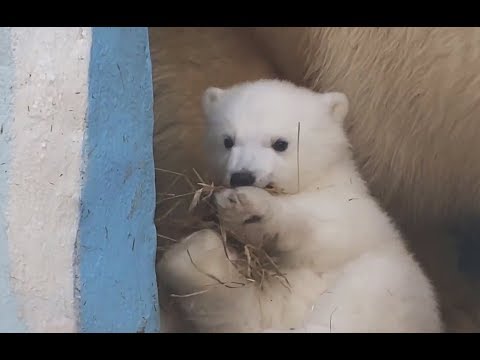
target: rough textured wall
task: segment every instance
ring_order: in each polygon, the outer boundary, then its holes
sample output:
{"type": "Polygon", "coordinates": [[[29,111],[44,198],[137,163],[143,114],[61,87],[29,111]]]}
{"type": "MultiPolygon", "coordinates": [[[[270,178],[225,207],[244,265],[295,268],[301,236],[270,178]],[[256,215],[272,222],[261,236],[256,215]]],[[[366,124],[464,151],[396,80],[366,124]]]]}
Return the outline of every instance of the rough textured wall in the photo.
{"type": "Polygon", "coordinates": [[[153,156],[151,147],[153,127],[151,74],[147,29],[142,28],[0,28],[0,331],[53,332],[94,331],[152,331],[158,329],[154,264],[156,240],[153,218],[155,202],[153,156]]]}

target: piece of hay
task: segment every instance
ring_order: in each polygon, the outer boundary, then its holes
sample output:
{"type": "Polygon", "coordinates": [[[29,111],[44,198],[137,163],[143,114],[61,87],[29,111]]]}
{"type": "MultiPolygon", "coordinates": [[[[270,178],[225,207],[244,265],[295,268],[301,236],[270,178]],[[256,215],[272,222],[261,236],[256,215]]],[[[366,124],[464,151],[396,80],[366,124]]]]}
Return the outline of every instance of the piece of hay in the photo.
{"type": "MultiPolygon", "coordinates": [[[[225,250],[225,255],[229,260],[245,278],[245,283],[239,284],[226,284],[214,278],[218,285],[229,287],[245,286],[252,283],[262,289],[265,280],[275,278],[286,288],[291,289],[287,278],[279,269],[274,258],[269,255],[266,250],[243,242],[232,232],[220,223],[218,219],[216,209],[212,201],[212,196],[215,192],[223,190],[225,186],[217,186],[204,180],[194,168],[193,170],[198,181],[194,182],[190,179],[185,174],[157,168],[157,171],[173,174],[187,182],[192,191],[182,194],[164,193],[158,203],[175,200],[170,208],[156,219],[157,230],[166,227],[173,229],[182,237],[186,236],[196,231],[204,229],[211,229],[217,232],[222,238],[225,250]],[[170,216],[175,208],[188,199],[191,200],[185,215],[181,219],[170,216]],[[228,249],[234,249],[238,255],[236,259],[230,259],[228,255],[228,249]]],[[[168,249],[170,245],[178,241],[170,236],[158,234],[159,238],[167,240],[166,244],[158,248],[159,256],[168,249]]],[[[206,289],[190,294],[172,294],[172,297],[188,297],[205,293],[210,289],[206,289]]],[[[281,194],[277,189],[270,188],[266,190],[276,195],[281,194]]],[[[201,271],[194,263],[190,256],[193,265],[201,271]]]]}

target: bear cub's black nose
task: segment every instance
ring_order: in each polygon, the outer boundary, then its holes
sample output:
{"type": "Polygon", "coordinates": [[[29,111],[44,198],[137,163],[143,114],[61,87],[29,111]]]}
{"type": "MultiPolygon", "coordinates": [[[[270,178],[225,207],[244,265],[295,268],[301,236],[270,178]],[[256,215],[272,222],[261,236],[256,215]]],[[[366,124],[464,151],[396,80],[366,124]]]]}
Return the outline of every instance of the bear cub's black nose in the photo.
{"type": "Polygon", "coordinates": [[[230,180],[230,184],[232,187],[249,186],[253,185],[255,182],[255,176],[250,172],[237,172],[232,174],[230,180]]]}

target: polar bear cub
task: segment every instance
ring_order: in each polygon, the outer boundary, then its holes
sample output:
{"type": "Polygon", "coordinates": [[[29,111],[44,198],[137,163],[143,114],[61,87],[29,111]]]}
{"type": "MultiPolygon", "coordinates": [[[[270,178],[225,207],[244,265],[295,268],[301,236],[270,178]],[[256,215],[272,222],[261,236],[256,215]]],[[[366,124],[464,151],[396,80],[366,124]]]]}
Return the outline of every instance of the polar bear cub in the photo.
{"type": "Polygon", "coordinates": [[[184,315],[200,332],[442,332],[443,328],[435,292],[429,280],[407,249],[394,224],[372,197],[356,168],[343,125],[349,106],[347,96],[338,92],[318,93],[281,80],[261,80],[238,84],[227,89],[209,88],[204,92],[203,107],[207,123],[206,149],[211,168],[218,180],[229,188],[214,195],[219,215],[225,225],[254,245],[262,246],[276,257],[278,265],[291,284],[288,289],[273,278],[260,287],[255,284],[244,286],[218,286],[227,283],[244,283],[244,278],[227,258],[221,237],[212,230],[198,231],[185,238],[165,254],[158,267],[160,280],[168,290],[177,294],[196,294],[178,298],[184,315]],[[268,191],[269,186],[280,190],[284,193],[278,196],[268,191]]]}

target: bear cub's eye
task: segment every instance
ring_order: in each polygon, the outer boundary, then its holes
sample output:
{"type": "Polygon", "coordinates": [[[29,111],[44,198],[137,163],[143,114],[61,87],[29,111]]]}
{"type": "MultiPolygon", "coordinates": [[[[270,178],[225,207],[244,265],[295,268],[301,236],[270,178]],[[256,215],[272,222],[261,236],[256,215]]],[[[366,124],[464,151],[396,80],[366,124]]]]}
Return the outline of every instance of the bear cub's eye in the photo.
{"type": "Polygon", "coordinates": [[[278,152],[282,152],[286,150],[288,147],[288,142],[284,140],[280,139],[278,139],[272,144],[272,148],[276,151],[278,152]]]}
{"type": "Polygon", "coordinates": [[[224,140],[224,145],[226,149],[230,149],[234,146],[234,142],[232,138],[230,137],[226,137],[224,140]]]}

